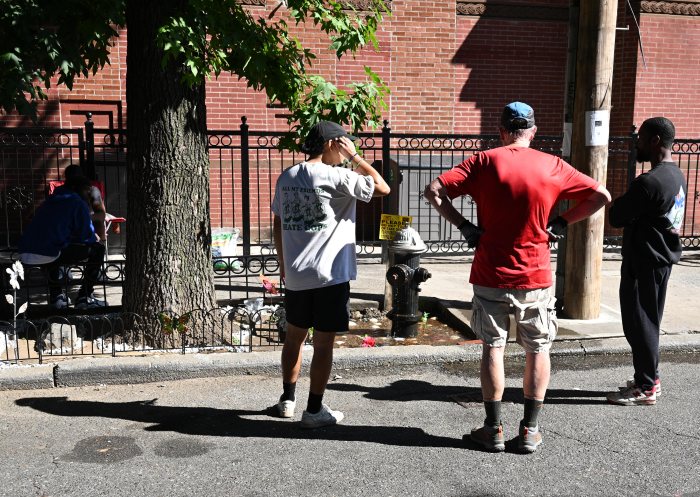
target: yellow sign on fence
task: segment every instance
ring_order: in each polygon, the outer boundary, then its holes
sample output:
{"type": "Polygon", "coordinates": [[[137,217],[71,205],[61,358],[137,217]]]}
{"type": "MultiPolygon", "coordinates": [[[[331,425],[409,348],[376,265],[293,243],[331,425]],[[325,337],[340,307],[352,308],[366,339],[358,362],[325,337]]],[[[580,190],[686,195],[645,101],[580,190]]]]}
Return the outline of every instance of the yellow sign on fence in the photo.
{"type": "Polygon", "coordinates": [[[386,214],[382,214],[381,217],[379,237],[380,240],[393,240],[395,233],[407,224],[410,225],[412,222],[412,216],[406,216],[386,214]]]}

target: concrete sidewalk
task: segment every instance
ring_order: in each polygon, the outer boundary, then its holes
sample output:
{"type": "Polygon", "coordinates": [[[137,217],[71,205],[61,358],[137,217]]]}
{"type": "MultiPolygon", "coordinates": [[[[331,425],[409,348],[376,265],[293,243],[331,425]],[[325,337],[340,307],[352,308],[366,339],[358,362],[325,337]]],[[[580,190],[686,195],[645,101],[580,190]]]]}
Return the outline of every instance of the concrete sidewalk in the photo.
{"type": "MultiPolygon", "coordinates": [[[[432,278],[421,285],[422,290],[421,297],[428,308],[434,304],[430,300],[434,300],[442,304],[449,312],[468,326],[471,313],[472,286],[468,282],[471,266],[471,257],[428,256],[423,258],[421,265],[430,271],[432,278]]],[[[671,335],[700,333],[700,303],[696,301],[700,296],[700,252],[687,252],[679,264],[674,266],[668,288],[665,311],[662,323],[662,333],[671,335]]],[[[602,267],[601,302],[600,316],[593,320],[558,319],[560,327],[558,339],[594,339],[623,337],[618,294],[620,262],[620,256],[616,254],[606,254],[602,267]]],[[[377,260],[360,260],[358,280],[351,283],[352,295],[367,298],[374,294],[376,299],[382,298],[377,289],[384,289],[384,271],[377,271],[377,260]]],[[[557,264],[553,260],[552,265],[553,272],[557,264]]]]}
{"type": "MultiPolygon", "coordinates": [[[[258,374],[279,375],[279,351],[273,352],[192,354],[165,353],[139,357],[94,357],[72,358],[51,364],[10,366],[0,364],[0,390],[44,388],[87,385],[137,383],[174,380],[188,378],[258,374]]],[[[559,335],[552,349],[553,356],[628,354],[629,348],[622,333],[617,292],[619,281],[619,255],[604,260],[600,318],[590,321],[561,319],[559,335]]],[[[700,254],[689,253],[674,269],[669,283],[660,348],[664,352],[700,352],[700,308],[695,301],[700,287],[700,254]]],[[[423,264],[432,274],[432,278],[422,284],[421,305],[435,313],[440,313],[443,320],[454,319],[453,327],[469,332],[470,304],[472,293],[468,280],[470,261],[467,257],[425,257],[423,264]]],[[[365,349],[337,349],[335,365],[343,369],[366,369],[405,365],[453,363],[479,361],[482,347],[475,343],[462,346],[402,346],[365,349]]],[[[375,305],[383,299],[385,267],[377,260],[361,259],[358,280],[352,283],[351,297],[356,305],[375,305]]],[[[506,351],[507,357],[520,356],[524,353],[519,346],[509,346],[506,351]]],[[[310,354],[306,353],[304,363],[307,368],[310,354]]]]}

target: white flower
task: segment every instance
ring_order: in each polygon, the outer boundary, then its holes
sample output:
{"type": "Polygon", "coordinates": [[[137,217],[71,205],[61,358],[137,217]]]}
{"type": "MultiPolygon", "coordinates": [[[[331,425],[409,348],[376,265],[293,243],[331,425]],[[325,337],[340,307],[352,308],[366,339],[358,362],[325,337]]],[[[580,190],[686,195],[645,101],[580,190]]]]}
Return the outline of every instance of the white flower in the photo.
{"type": "Polygon", "coordinates": [[[20,286],[17,280],[17,275],[13,273],[10,278],[10,286],[15,289],[18,290],[20,289],[20,286]]]}
{"type": "Polygon", "coordinates": [[[24,271],[22,263],[18,260],[12,266],[13,269],[16,275],[18,275],[20,279],[24,280],[24,271]]]}

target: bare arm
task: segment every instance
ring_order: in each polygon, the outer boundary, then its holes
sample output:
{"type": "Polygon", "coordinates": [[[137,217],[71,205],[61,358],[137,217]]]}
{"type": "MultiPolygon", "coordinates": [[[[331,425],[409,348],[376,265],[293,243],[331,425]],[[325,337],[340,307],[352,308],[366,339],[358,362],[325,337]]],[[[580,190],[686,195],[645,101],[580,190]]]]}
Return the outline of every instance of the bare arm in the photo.
{"type": "Polygon", "coordinates": [[[608,191],[604,186],[599,185],[596,191],[587,198],[573,206],[561,215],[567,222],[568,224],[572,224],[582,220],[592,215],[602,207],[610,203],[611,199],[610,193],[608,191]]]}
{"type": "Polygon", "coordinates": [[[282,229],[281,220],[279,216],[275,215],[273,225],[273,237],[279,263],[281,280],[284,280],[285,276],[285,272],[283,252],[282,235],[282,229]]]}
{"type": "Polygon", "coordinates": [[[93,212],[92,217],[94,228],[96,233],[103,241],[106,237],[106,230],[105,225],[106,215],[106,211],[104,203],[101,199],[98,201],[93,201],[91,207],[93,212]]]}
{"type": "Polygon", "coordinates": [[[346,137],[340,137],[337,142],[342,154],[351,161],[355,172],[362,175],[372,177],[374,184],[374,188],[373,197],[381,197],[390,194],[390,188],[379,172],[358,154],[352,141],[346,137]]]}
{"type": "Polygon", "coordinates": [[[434,179],[424,190],[424,196],[442,217],[452,224],[458,227],[466,220],[462,215],[453,205],[446,192],[445,188],[438,179],[434,179]]]}

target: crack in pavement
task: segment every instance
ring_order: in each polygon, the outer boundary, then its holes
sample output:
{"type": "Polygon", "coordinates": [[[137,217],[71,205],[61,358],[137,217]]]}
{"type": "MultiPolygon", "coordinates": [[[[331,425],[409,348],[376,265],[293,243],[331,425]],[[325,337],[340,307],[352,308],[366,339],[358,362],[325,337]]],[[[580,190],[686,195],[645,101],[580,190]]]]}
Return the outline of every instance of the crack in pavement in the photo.
{"type": "Polygon", "coordinates": [[[545,432],[560,436],[562,438],[569,439],[577,442],[585,446],[587,446],[599,448],[599,447],[616,454],[623,454],[624,452],[613,449],[607,446],[585,441],[570,435],[559,432],[548,428],[545,432]]]}
{"type": "Polygon", "coordinates": [[[649,419],[643,418],[631,417],[633,419],[641,424],[645,424],[654,428],[655,429],[663,429],[667,432],[673,435],[683,438],[689,438],[697,440],[700,440],[700,436],[695,435],[686,433],[680,433],[667,426],[664,426],[652,423],[649,419]]]}

